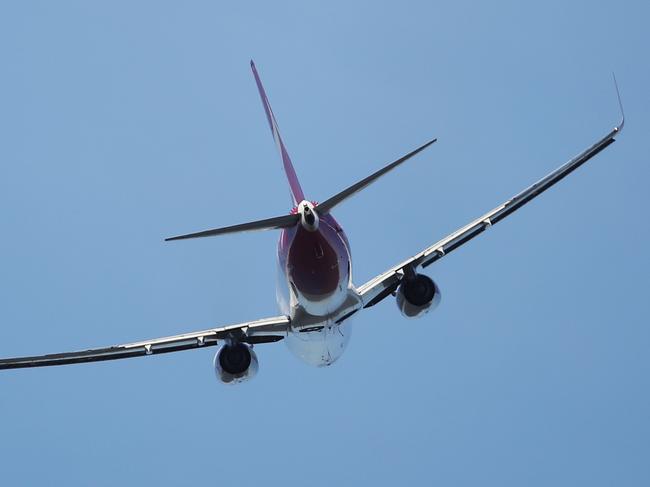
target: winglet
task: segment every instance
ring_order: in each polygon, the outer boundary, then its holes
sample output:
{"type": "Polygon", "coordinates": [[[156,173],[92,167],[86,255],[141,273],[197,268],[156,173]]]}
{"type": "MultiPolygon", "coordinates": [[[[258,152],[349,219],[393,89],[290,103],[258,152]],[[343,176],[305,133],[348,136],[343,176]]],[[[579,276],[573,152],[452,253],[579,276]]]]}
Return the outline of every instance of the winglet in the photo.
{"type": "Polygon", "coordinates": [[[612,72],[613,79],[617,95],[618,102],[620,111],[621,113],[621,119],[619,123],[615,128],[616,131],[619,132],[623,129],[625,120],[625,117],[619,89],[616,78],[614,72],[612,72]]]}

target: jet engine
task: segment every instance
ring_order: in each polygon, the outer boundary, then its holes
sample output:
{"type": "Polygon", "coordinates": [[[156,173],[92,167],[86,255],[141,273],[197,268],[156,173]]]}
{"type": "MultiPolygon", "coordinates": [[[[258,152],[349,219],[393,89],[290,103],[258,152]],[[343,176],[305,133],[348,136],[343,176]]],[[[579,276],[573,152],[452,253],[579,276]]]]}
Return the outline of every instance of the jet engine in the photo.
{"type": "Polygon", "coordinates": [[[250,345],[244,343],[224,344],[215,355],[214,360],[214,369],[219,380],[226,384],[234,384],[242,382],[255,376],[258,370],[258,361],[255,353],[250,345]]]}
{"type": "Polygon", "coordinates": [[[413,276],[405,277],[398,289],[396,299],[397,306],[405,317],[414,318],[422,316],[438,305],[441,299],[441,293],[438,287],[431,278],[423,274],[414,274],[413,276]]]}

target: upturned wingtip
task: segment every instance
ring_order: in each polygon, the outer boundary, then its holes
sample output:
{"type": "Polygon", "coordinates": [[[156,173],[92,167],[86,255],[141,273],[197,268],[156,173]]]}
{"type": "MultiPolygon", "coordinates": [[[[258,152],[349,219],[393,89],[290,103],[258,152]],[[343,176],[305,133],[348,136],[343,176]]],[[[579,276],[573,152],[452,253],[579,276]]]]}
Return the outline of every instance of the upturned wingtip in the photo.
{"type": "Polygon", "coordinates": [[[615,128],[616,131],[619,132],[623,129],[625,121],[625,116],[622,102],[618,85],[616,77],[614,72],[612,72],[612,75],[614,83],[618,101],[621,118],[619,124],[615,128]]]}

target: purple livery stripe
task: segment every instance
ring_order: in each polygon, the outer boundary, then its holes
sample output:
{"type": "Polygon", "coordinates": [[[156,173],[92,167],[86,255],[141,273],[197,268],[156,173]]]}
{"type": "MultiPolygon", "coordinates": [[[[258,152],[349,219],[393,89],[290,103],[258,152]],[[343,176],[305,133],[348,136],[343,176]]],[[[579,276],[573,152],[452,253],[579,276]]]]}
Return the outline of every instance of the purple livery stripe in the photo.
{"type": "Polygon", "coordinates": [[[258,89],[275,142],[281,155],[286,175],[289,183],[294,205],[304,200],[304,195],[293,166],[290,158],[279,133],[279,129],[271,107],[257,71],[254,63],[251,59],[251,66],[258,89]]]}

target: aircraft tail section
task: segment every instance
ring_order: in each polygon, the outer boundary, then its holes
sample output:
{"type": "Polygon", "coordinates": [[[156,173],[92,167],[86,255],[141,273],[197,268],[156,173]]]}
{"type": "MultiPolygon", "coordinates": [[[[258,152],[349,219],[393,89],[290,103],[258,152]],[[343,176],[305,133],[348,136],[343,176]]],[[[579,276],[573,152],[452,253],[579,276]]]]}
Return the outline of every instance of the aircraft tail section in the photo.
{"type": "MultiPolygon", "coordinates": [[[[281,156],[288,181],[295,208],[290,214],[223,227],[206,230],[167,238],[166,241],[180,240],[216,236],[233,233],[288,228],[299,224],[301,220],[303,211],[308,211],[298,206],[305,198],[291,161],[280,135],[275,118],[253,61],[251,61],[251,66],[259,92],[273,136],[281,156]]],[[[326,216],[333,208],[368,186],[384,175],[402,164],[434,143],[437,139],[433,139],[398,159],[319,204],[314,209],[315,213],[326,216]]]]}
{"type": "Polygon", "coordinates": [[[222,235],[232,233],[238,233],[252,231],[279,229],[290,227],[298,223],[300,216],[296,214],[289,214],[276,217],[229,226],[223,227],[171,237],[166,238],[165,241],[171,241],[222,235]]]}
{"type": "MultiPolygon", "coordinates": [[[[235,233],[260,230],[266,230],[287,228],[297,225],[301,219],[300,209],[299,211],[286,215],[240,224],[171,237],[164,239],[168,241],[215,236],[231,233],[235,233]]],[[[315,213],[322,215],[326,215],[336,206],[342,202],[371,184],[382,176],[391,171],[420,152],[434,143],[437,139],[433,139],[358,182],[338,193],[315,207],[315,213]]]]}
{"type": "Polygon", "coordinates": [[[251,59],[251,67],[257,86],[259,93],[267,118],[275,142],[281,156],[286,176],[288,180],[293,201],[294,206],[304,200],[304,195],[290,158],[280,135],[278,125],[256,68],[254,63],[251,59]]]}
{"type": "Polygon", "coordinates": [[[330,212],[336,206],[342,202],[368,186],[377,180],[382,176],[391,171],[436,142],[437,139],[432,139],[414,150],[389,164],[367,177],[359,181],[319,204],[316,208],[319,214],[324,215],[330,212]]]}

